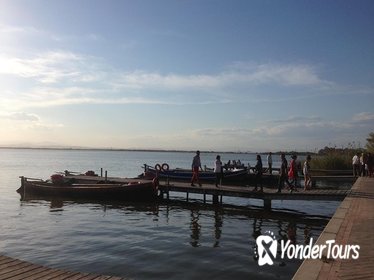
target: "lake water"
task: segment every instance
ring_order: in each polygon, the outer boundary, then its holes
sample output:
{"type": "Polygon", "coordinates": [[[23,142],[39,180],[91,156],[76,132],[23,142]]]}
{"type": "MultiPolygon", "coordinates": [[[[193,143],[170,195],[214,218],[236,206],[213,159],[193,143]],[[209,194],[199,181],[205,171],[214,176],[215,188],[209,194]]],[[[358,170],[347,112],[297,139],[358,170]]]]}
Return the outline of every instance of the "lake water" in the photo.
{"type": "MultiPolygon", "coordinates": [[[[190,202],[186,203],[183,196],[172,195],[173,201],[148,203],[109,203],[35,200],[21,201],[16,189],[20,186],[19,176],[47,179],[54,172],[63,170],[82,171],[93,170],[100,174],[100,167],[108,171],[108,176],[134,177],[140,174],[144,163],[152,165],[166,162],[172,167],[190,167],[194,153],[168,152],[59,150],[0,149],[0,213],[1,217],[0,232],[0,254],[9,256],[47,266],[82,272],[112,275],[136,279],[238,279],[290,279],[301,264],[301,260],[292,260],[276,261],[275,265],[259,267],[254,254],[255,238],[266,231],[272,231],[278,239],[293,239],[298,244],[308,243],[310,238],[316,239],[338,206],[339,202],[276,201],[272,203],[273,211],[269,212],[262,210],[262,201],[243,199],[223,198],[224,206],[214,206],[202,203],[202,197],[198,195],[190,197],[190,202]]],[[[220,154],[224,162],[235,159],[253,166],[255,162],[255,154],[220,154]]],[[[201,153],[202,165],[212,166],[216,154],[201,153]]],[[[273,156],[275,168],[279,165],[278,156],[273,156]]]]}

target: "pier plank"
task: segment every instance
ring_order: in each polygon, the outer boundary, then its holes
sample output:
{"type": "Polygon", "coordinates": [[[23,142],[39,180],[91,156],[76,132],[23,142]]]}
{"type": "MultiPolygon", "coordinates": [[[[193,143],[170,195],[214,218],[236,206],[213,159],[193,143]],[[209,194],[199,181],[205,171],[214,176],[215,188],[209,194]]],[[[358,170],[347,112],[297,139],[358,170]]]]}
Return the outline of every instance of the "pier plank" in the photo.
{"type": "Polygon", "coordinates": [[[118,277],[114,276],[109,276],[94,274],[69,271],[60,269],[55,269],[27,262],[1,255],[0,258],[0,280],[125,280],[125,278],[118,277]]]}
{"type": "Polygon", "coordinates": [[[38,279],[33,275],[40,275],[41,272],[43,272],[47,273],[51,270],[45,267],[41,267],[36,265],[37,267],[37,268],[24,273],[22,275],[18,275],[11,278],[8,280],[15,280],[32,279],[38,279]]]}

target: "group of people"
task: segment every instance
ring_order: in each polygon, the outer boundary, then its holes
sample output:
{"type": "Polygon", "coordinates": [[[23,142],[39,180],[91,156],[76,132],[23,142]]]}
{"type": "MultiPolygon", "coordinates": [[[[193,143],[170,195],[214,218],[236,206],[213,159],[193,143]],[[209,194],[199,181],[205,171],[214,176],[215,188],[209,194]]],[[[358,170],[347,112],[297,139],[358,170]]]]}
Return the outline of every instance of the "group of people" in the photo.
{"type": "MultiPolygon", "coordinates": [[[[281,160],[281,165],[279,173],[278,188],[279,193],[284,187],[285,183],[287,184],[290,191],[295,191],[298,184],[298,175],[300,168],[297,163],[297,155],[292,155],[292,159],[289,166],[284,153],[280,154],[281,160]]],[[[263,167],[261,155],[256,155],[256,164],[254,168],[255,174],[255,187],[254,191],[263,191],[262,180],[263,171],[263,167]],[[260,187],[260,190],[257,188],[260,187]]],[[[192,164],[192,171],[191,186],[195,186],[195,182],[201,186],[199,179],[199,170],[202,170],[200,156],[200,151],[197,151],[193,159],[192,164]]],[[[311,189],[312,180],[310,172],[310,166],[311,156],[307,155],[306,159],[303,166],[302,172],[304,175],[304,190],[311,189]]],[[[217,155],[214,165],[214,172],[216,176],[215,184],[217,188],[222,182],[223,174],[223,164],[220,155],[217,155]]],[[[267,157],[268,166],[268,170],[272,175],[272,152],[267,157]]]]}
{"type": "Polygon", "coordinates": [[[361,153],[361,155],[357,153],[352,157],[353,176],[357,177],[362,176],[362,177],[367,176],[371,177],[373,176],[374,166],[374,155],[370,153],[361,153]]]}
{"type": "MultiPolygon", "coordinates": [[[[196,154],[193,159],[192,164],[192,171],[191,186],[195,186],[195,181],[199,186],[203,186],[199,180],[199,170],[202,170],[200,156],[200,151],[197,151],[196,154]]],[[[220,155],[216,155],[216,160],[214,164],[214,172],[216,176],[215,184],[217,188],[221,183],[222,185],[223,171],[223,163],[222,163],[220,155]]]]}
{"type": "Polygon", "coordinates": [[[230,169],[243,168],[245,167],[243,163],[241,163],[240,159],[238,160],[232,160],[234,161],[229,160],[226,164],[223,165],[224,169],[228,170],[230,169]]]}
{"type": "MultiPolygon", "coordinates": [[[[296,189],[299,185],[299,171],[301,168],[297,162],[297,155],[295,154],[291,156],[291,161],[289,167],[284,152],[280,156],[281,160],[281,164],[279,172],[278,187],[277,193],[280,193],[284,187],[285,183],[287,184],[290,191],[296,191],[296,189]]],[[[310,170],[311,155],[307,155],[306,159],[303,165],[302,172],[304,176],[304,190],[307,190],[311,188],[312,180],[310,170]]],[[[261,155],[257,155],[256,158],[255,172],[256,176],[255,191],[258,191],[258,185],[260,185],[260,191],[263,191],[262,183],[262,179],[263,167],[262,162],[261,155]]],[[[272,153],[269,153],[267,157],[268,167],[268,172],[272,175],[272,153]]]]}

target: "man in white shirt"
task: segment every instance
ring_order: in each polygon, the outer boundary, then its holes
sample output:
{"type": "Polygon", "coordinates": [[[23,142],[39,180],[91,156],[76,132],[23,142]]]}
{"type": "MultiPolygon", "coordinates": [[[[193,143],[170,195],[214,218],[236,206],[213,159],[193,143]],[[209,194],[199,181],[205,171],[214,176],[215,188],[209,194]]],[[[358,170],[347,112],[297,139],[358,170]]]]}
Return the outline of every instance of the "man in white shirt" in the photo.
{"type": "Polygon", "coordinates": [[[353,156],[352,160],[353,172],[353,176],[358,177],[360,173],[360,159],[358,153],[357,153],[353,156]]]}

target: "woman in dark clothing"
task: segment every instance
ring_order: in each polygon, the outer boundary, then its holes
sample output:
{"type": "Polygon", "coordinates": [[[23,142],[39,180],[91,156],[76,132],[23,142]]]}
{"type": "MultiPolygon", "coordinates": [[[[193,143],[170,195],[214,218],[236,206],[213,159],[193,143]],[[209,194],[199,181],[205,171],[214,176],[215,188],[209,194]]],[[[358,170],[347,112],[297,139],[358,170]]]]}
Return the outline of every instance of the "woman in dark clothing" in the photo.
{"type": "Polygon", "coordinates": [[[285,181],[286,182],[290,188],[290,184],[288,180],[288,175],[287,170],[288,164],[284,153],[282,153],[281,156],[281,165],[279,173],[278,189],[277,193],[278,192],[279,194],[284,186],[285,181]]]}
{"type": "Polygon", "coordinates": [[[256,160],[257,158],[257,161],[255,167],[255,187],[254,191],[257,191],[258,189],[258,185],[259,183],[261,190],[260,189],[261,193],[263,190],[262,181],[262,177],[263,169],[262,160],[260,155],[257,155],[256,160]]]}

